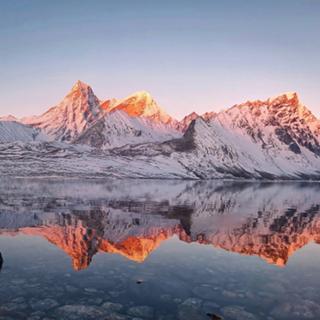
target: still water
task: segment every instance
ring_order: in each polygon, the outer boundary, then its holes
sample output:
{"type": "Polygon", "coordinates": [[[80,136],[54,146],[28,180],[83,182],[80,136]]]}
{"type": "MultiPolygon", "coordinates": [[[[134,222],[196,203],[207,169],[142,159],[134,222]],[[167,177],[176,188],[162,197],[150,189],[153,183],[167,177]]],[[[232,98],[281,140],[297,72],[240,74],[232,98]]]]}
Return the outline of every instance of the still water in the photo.
{"type": "Polygon", "coordinates": [[[174,181],[114,180],[103,181],[2,179],[0,183],[0,271],[0,319],[99,319],[103,320],[142,319],[228,319],[232,320],[279,319],[320,319],[320,185],[313,183],[251,183],[174,181]]]}

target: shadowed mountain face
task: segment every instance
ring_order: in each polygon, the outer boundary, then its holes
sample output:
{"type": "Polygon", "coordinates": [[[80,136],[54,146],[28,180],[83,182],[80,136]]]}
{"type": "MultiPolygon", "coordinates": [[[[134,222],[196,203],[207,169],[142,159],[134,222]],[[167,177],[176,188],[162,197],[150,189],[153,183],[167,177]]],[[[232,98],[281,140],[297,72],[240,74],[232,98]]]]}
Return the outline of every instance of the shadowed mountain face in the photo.
{"type": "Polygon", "coordinates": [[[320,202],[319,197],[320,185],[296,183],[286,184],[261,184],[253,183],[150,181],[111,181],[105,182],[69,181],[18,180],[5,180],[0,185],[0,235],[12,235],[23,234],[43,237],[67,253],[72,259],[74,269],[80,270],[88,267],[94,255],[99,252],[119,254],[131,260],[142,262],[167,239],[174,236],[188,243],[195,242],[246,255],[256,255],[270,263],[283,266],[295,251],[312,241],[320,243],[320,202]]]}

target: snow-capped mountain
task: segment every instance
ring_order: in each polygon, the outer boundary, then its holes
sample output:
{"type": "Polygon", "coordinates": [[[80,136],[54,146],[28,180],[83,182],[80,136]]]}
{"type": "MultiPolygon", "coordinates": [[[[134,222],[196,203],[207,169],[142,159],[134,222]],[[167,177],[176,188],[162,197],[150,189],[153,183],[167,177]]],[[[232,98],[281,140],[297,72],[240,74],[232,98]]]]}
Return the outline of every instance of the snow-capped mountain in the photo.
{"type": "Polygon", "coordinates": [[[9,120],[0,120],[0,143],[4,143],[23,142],[45,141],[48,139],[41,131],[29,126],[19,123],[15,121],[11,121],[9,120]]]}
{"type": "MultiPolygon", "coordinates": [[[[249,102],[235,106],[226,111],[220,113],[208,123],[209,132],[214,135],[212,143],[221,140],[219,150],[224,153],[223,159],[220,158],[219,163],[227,166],[236,163],[239,169],[249,172],[255,176],[255,172],[262,177],[269,174],[280,177],[286,175],[303,176],[304,171],[319,175],[320,149],[318,131],[319,122],[305,106],[301,104],[296,93],[288,93],[280,96],[263,101],[249,102]]],[[[201,137],[198,141],[198,145],[202,144],[205,140],[201,137]]],[[[223,170],[223,166],[219,167],[223,170]]]]}
{"type": "Polygon", "coordinates": [[[200,116],[206,121],[209,121],[213,119],[217,114],[217,113],[212,111],[210,112],[206,112],[200,116]]]}
{"type": "Polygon", "coordinates": [[[177,130],[182,131],[180,132],[185,132],[189,126],[191,122],[199,117],[199,115],[195,112],[193,112],[185,116],[182,120],[178,122],[176,126],[177,130]]]}
{"type": "Polygon", "coordinates": [[[192,112],[186,116],[180,121],[177,123],[176,128],[177,130],[183,132],[184,134],[188,128],[193,120],[195,120],[200,117],[207,122],[213,119],[218,114],[214,112],[207,112],[201,115],[201,116],[196,113],[197,112],[192,112]]]}
{"type": "Polygon", "coordinates": [[[159,142],[176,138],[181,136],[180,132],[176,131],[170,126],[161,122],[157,122],[150,118],[129,116],[125,111],[120,110],[116,110],[107,113],[104,117],[99,120],[78,137],[74,142],[80,144],[85,144],[93,147],[107,149],[119,147],[126,145],[131,145],[149,142],[159,142]]]}
{"type": "Polygon", "coordinates": [[[73,175],[97,175],[117,177],[195,179],[229,178],[234,179],[320,179],[320,121],[300,102],[296,93],[288,93],[263,101],[249,101],[218,113],[206,113],[200,117],[195,113],[190,114],[179,123],[161,110],[149,94],[141,92],[122,100],[111,99],[102,103],[95,97],[90,87],[82,83],[78,82],[60,105],[51,109],[42,116],[23,120],[42,129],[57,140],[69,142],[69,144],[43,143],[31,147],[19,145],[1,147],[1,168],[7,168],[2,174],[73,175]],[[36,153],[37,163],[29,164],[36,153]],[[26,158],[20,157],[21,152],[26,158]]]}
{"type": "MultiPolygon", "coordinates": [[[[320,166],[318,128],[319,121],[300,103],[296,94],[285,94],[278,97],[264,101],[249,102],[235,106],[228,110],[220,113],[207,122],[200,117],[192,122],[182,138],[156,145],[136,146],[116,151],[120,155],[134,155],[136,159],[148,156],[149,163],[153,161],[153,166],[161,169],[162,174],[173,177],[172,167],[176,168],[176,174],[182,176],[186,174],[190,176],[204,179],[217,178],[229,178],[288,179],[309,178],[320,179],[320,166]]],[[[154,177],[159,177],[154,169],[154,177]]]]}
{"type": "Polygon", "coordinates": [[[162,123],[167,125],[176,123],[176,121],[170,116],[161,108],[160,108],[156,102],[148,92],[144,91],[140,91],[133,94],[124,99],[118,101],[114,99],[108,100],[102,103],[103,109],[107,112],[119,110],[123,110],[130,116],[140,117],[147,118],[156,122],[162,123]]]}
{"type": "Polygon", "coordinates": [[[119,100],[114,98],[101,102],[94,94],[90,86],[80,81],[78,81],[73,87],[71,91],[63,100],[60,104],[50,109],[44,115],[21,119],[23,123],[28,124],[41,129],[46,133],[54,140],[66,142],[73,142],[108,148],[117,147],[128,144],[132,144],[155,141],[162,141],[178,137],[179,135],[175,127],[177,121],[160,108],[150,94],[144,91],[138,92],[124,99],[119,100]],[[100,130],[103,126],[103,132],[100,130]]]}
{"type": "Polygon", "coordinates": [[[110,112],[115,104],[118,103],[118,100],[114,98],[112,98],[101,102],[100,105],[101,109],[105,111],[106,112],[110,112]]]}
{"type": "Polygon", "coordinates": [[[220,113],[207,123],[199,118],[192,123],[186,133],[184,139],[188,138],[193,147],[190,154],[185,153],[182,162],[189,167],[195,167],[198,174],[202,177],[229,177],[266,178],[303,177],[320,176],[320,166],[319,139],[316,127],[319,123],[299,100],[296,94],[285,94],[278,97],[264,101],[249,102],[235,106],[228,110],[220,113]],[[193,162],[197,157],[197,165],[193,162]]]}
{"type": "Polygon", "coordinates": [[[65,98],[56,106],[53,107],[43,114],[39,116],[28,117],[21,120],[23,123],[28,124],[41,129],[54,140],[69,142],[74,139],[90,126],[94,122],[103,115],[98,98],[95,96],[91,87],[81,81],[77,81],[65,98]]]}
{"type": "Polygon", "coordinates": [[[19,121],[16,117],[10,114],[5,116],[0,116],[0,121],[19,121]]]}

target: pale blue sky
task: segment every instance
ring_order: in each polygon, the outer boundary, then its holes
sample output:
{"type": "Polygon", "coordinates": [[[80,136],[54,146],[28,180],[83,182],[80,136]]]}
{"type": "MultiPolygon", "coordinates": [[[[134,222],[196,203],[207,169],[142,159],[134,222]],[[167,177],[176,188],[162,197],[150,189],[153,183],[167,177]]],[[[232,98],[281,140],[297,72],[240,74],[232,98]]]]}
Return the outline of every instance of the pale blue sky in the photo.
{"type": "Polygon", "coordinates": [[[249,99],[265,98],[289,91],[297,91],[305,104],[319,116],[320,112],[320,1],[316,0],[199,0],[190,1],[116,0],[112,1],[102,0],[83,1],[79,0],[0,0],[0,115],[10,113],[19,116],[41,113],[61,100],[77,79],[89,83],[99,98],[124,97],[136,91],[148,90],[167,112],[178,118],[192,111],[202,112],[222,109],[249,99]]]}

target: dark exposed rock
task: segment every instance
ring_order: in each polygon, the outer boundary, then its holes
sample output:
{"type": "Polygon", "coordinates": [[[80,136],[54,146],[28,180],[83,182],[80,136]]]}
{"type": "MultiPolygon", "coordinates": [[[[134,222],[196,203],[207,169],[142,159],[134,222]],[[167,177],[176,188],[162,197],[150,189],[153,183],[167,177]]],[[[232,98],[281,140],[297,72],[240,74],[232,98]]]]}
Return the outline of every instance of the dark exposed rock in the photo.
{"type": "Polygon", "coordinates": [[[295,153],[297,154],[301,154],[301,152],[300,148],[285,128],[276,128],[275,131],[275,133],[280,141],[288,145],[290,150],[295,153]]]}
{"type": "Polygon", "coordinates": [[[103,117],[102,119],[98,120],[95,124],[89,128],[81,135],[74,141],[74,143],[79,144],[86,144],[96,148],[100,148],[103,146],[104,142],[104,136],[103,132],[105,127],[105,122],[103,117]]]}

